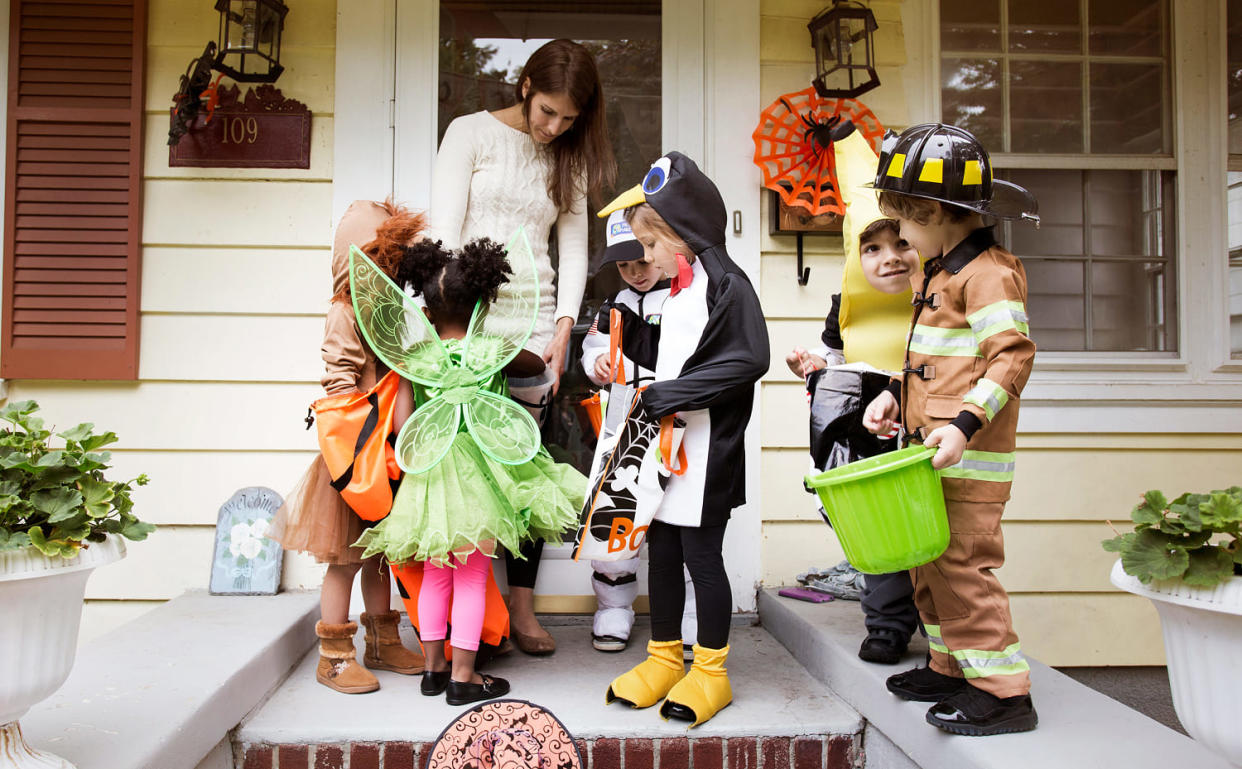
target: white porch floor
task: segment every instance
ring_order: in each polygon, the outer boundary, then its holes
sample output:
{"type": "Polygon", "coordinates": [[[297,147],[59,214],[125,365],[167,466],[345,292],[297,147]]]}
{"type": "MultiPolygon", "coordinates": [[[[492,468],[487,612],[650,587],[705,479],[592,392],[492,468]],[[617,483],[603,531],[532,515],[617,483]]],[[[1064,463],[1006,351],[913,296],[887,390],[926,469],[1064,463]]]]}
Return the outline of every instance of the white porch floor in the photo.
{"type": "MultiPolygon", "coordinates": [[[[508,679],[513,687],[508,697],[536,702],[558,716],[575,738],[589,740],[603,737],[645,738],[753,736],[854,735],[863,730],[860,716],[813,677],[762,627],[733,627],[728,665],[735,701],[707,724],[689,731],[683,722],[661,720],[655,708],[637,711],[618,704],[604,705],[604,694],[611,679],[642,659],[650,629],[641,618],[629,648],[620,654],[603,654],[590,647],[590,626],[580,621],[547,627],[559,643],[555,655],[534,658],[516,651],[491,663],[485,671],[508,679]]],[[[423,697],[418,690],[419,678],[380,671],[381,691],[364,695],[341,695],[315,682],[316,651],[312,650],[264,704],[248,717],[234,737],[242,744],[346,743],[403,741],[418,743],[434,741],[451,720],[468,708],[447,706],[443,697],[423,697]]],[[[415,647],[411,629],[403,628],[408,646],[415,647]]],[[[361,631],[356,644],[362,649],[361,631]]]]}

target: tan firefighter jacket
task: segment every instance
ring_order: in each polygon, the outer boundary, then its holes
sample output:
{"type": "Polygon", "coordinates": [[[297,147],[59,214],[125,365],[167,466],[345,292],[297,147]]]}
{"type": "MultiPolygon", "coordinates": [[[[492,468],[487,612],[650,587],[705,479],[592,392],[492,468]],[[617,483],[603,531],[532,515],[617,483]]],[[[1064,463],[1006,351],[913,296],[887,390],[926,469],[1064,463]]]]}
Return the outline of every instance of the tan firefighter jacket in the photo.
{"type": "Polygon", "coordinates": [[[983,502],[1003,502],[1008,499],[1013,475],[1019,397],[1031,371],[1036,347],[1029,337],[1026,307],[1027,281],[1020,261],[996,243],[991,228],[980,228],[944,256],[928,260],[923,276],[913,276],[915,304],[914,320],[907,346],[907,360],[902,380],[901,414],[907,434],[916,440],[963,415],[955,424],[975,424],[966,411],[982,425],[971,433],[961,462],[941,471],[946,499],[983,502]]]}

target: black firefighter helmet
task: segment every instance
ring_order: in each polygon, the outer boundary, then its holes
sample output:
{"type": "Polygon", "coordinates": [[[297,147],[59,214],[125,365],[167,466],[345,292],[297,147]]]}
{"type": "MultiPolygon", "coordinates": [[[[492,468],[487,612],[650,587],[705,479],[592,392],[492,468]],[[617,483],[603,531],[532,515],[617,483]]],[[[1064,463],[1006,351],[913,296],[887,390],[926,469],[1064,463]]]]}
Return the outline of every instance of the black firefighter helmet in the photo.
{"type": "Polygon", "coordinates": [[[1038,203],[1032,194],[1020,186],[994,178],[989,156],[979,141],[967,130],[944,124],[930,123],[910,127],[898,135],[888,131],[882,144],[876,178],[873,185],[874,189],[942,202],[1000,219],[1024,219],[1039,223],[1038,203]]]}

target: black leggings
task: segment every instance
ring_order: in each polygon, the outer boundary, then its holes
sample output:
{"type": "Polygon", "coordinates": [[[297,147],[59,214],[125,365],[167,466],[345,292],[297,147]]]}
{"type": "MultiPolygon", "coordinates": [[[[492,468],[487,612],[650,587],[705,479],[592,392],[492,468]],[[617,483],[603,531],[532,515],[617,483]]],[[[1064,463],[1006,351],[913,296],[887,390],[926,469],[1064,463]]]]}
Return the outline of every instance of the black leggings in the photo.
{"type": "Polygon", "coordinates": [[[681,638],[681,625],[685,599],[684,565],[688,569],[695,591],[699,645],[713,650],[727,646],[732,612],[732,599],[730,585],[723,563],[722,548],[725,525],[710,527],[684,527],[653,520],[647,531],[649,566],[649,590],[653,641],[673,641],[681,638]]]}
{"type": "Polygon", "coordinates": [[[519,559],[507,551],[505,555],[507,580],[510,587],[535,588],[540,559],[544,544],[543,540],[528,541],[522,544],[520,551],[525,560],[519,559]]]}

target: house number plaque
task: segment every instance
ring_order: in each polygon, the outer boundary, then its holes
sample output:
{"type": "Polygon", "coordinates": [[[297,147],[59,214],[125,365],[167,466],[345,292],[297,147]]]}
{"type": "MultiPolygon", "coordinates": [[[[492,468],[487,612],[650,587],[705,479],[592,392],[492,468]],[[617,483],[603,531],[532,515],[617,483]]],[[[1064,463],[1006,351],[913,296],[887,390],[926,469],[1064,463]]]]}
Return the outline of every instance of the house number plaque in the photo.
{"type": "Polygon", "coordinates": [[[244,99],[239,98],[238,86],[220,88],[219,104],[209,117],[205,110],[200,112],[189,130],[169,152],[169,167],[286,168],[310,168],[310,148],[311,112],[303,103],[285,97],[274,86],[265,85],[247,91],[244,99]]]}

